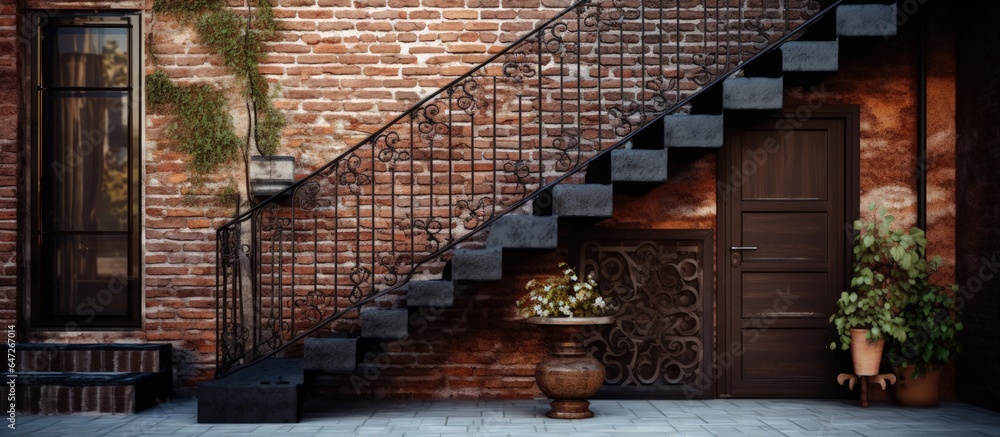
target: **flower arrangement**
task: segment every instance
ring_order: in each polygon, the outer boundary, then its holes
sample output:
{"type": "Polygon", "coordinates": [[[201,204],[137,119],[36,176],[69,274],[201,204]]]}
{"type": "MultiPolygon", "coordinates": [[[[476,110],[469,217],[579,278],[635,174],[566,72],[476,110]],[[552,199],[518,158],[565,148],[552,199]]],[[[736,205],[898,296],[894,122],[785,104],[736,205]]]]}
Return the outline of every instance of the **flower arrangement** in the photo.
{"type": "Polygon", "coordinates": [[[562,276],[553,276],[540,280],[532,279],[525,286],[528,294],[516,302],[517,310],[519,314],[525,317],[597,317],[604,316],[615,310],[614,305],[604,299],[597,291],[597,283],[592,273],[581,281],[575,270],[562,261],[558,266],[562,271],[562,276]]]}

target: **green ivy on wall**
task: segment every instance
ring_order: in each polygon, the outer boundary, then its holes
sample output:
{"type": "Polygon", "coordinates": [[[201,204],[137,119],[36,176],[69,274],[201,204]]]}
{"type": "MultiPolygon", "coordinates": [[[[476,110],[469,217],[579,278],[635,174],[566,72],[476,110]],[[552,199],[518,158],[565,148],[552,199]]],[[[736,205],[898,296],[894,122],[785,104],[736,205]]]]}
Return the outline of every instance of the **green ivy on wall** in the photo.
{"type": "Polygon", "coordinates": [[[245,17],[240,15],[223,0],[154,0],[153,12],[174,15],[184,22],[192,23],[200,41],[222,57],[224,65],[232,72],[242,90],[248,116],[248,128],[245,141],[241,144],[228,111],[225,97],[221,90],[206,84],[180,85],[172,83],[164,72],[159,71],[147,77],[147,97],[152,111],[172,110],[176,117],[167,130],[178,141],[180,150],[192,154],[193,160],[189,167],[197,172],[208,172],[235,158],[241,150],[247,162],[251,144],[263,155],[273,155],[279,147],[281,130],[285,127],[285,117],[274,105],[274,97],[270,85],[259,71],[259,61],[264,57],[263,42],[272,38],[278,29],[270,0],[249,0],[245,17]]]}

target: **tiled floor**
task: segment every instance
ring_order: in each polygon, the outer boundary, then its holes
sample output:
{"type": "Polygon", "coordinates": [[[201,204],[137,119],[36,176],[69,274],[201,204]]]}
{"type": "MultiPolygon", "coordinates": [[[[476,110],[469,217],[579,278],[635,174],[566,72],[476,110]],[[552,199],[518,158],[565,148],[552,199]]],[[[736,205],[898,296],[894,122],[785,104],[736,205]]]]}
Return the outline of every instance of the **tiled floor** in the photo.
{"type": "Polygon", "coordinates": [[[625,401],[599,400],[592,403],[596,418],[584,420],[559,420],[546,418],[547,401],[366,401],[358,402],[308,401],[300,424],[198,424],[196,420],[196,400],[187,399],[173,401],[135,415],[123,416],[17,416],[17,435],[72,436],[152,436],[159,435],[182,436],[250,435],[291,436],[320,435],[401,436],[527,436],[537,434],[581,437],[592,436],[722,436],[745,435],[776,436],[951,436],[1000,435],[1000,414],[959,402],[947,402],[936,408],[912,409],[876,402],[867,410],[848,400],[789,400],[625,401]]]}

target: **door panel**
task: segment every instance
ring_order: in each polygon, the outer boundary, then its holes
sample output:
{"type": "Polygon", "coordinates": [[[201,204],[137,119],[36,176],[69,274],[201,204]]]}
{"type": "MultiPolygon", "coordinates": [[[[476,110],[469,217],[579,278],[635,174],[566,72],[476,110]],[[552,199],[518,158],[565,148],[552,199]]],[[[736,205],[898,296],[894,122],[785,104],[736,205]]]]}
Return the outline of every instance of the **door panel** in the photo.
{"type": "Polygon", "coordinates": [[[793,213],[776,211],[770,212],[742,213],[743,246],[757,247],[756,250],[747,251],[742,255],[745,268],[752,267],[753,263],[763,261],[802,262],[828,262],[829,250],[827,238],[829,221],[828,213],[793,213]]]}
{"type": "Polygon", "coordinates": [[[828,172],[825,165],[829,153],[825,139],[826,132],[822,130],[816,131],[797,130],[793,138],[787,138],[784,132],[763,130],[744,132],[743,141],[757,146],[742,150],[742,162],[746,164],[747,181],[743,186],[742,194],[744,200],[812,199],[826,201],[828,193],[828,172]],[[794,184],[787,184],[788,180],[798,181],[794,184]]]}
{"type": "Polygon", "coordinates": [[[817,375],[823,375],[832,380],[836,375],[826,373],[829,368],[827,354],[820,350],[827,336],[823,330],[798,328],[759,330],[751,328],[743,330],[743,344],[754,344],[754,347],[748,348],[742,360],[742,375],[745,380],[755,380],[774,384],[778,386],[795,384],[794,380],[813,381],[817,375]],[[807,351],[813,351],[813,353],[803,353],[807,351]]]}
{"type": "Polygon", "coordinates": [[[720,281],[723,286],[720,307],[720,355],[720,362],[725,370],[723,396],[774,397],[803,396],[813,397],[834,396],[837,355],[826,347],[835,334],[827,320],[845,283],[846,234],[841,229],[856,208],[847,206],[856,196],[846,194],[856,186],[848,181],[854,159],[847,144],[856,141],[857,113],[843,111],[830,114],[818,114],[793,131],[776,129],[788,115],[781,114],[752,126],[728,130],[719,182],[743,181],[741,188],[720,191],[720,257],[728,262],[720,263],[720,281]]]}
{"type": "Polygon", "coordinates": [[[811,317],[822,316],[828,312],[826,297],[809,291],[826,288],[830,278],[827,273],[769,272],[749,272],[742,275],[743,292],[742,297],[742,318],[778,317],[782,318],[811,317]]]}

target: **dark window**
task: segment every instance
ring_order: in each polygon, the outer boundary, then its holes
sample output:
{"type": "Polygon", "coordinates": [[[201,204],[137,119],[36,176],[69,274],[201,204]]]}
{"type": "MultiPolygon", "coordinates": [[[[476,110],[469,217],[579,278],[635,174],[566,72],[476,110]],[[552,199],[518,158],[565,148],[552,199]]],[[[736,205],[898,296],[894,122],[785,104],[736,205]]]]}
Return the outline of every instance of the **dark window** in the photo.
{"type": "Polygon", "coordinates": [[[139,16],[135,14],[61,15],[39,14],[30,16],[35,37],[32,49],[33,110],[32,114],[33,164],[32,208],[33,212],[31,317],[34,326],[72,329],[140,326],[139,230],[140,107],[139,16]]]}

